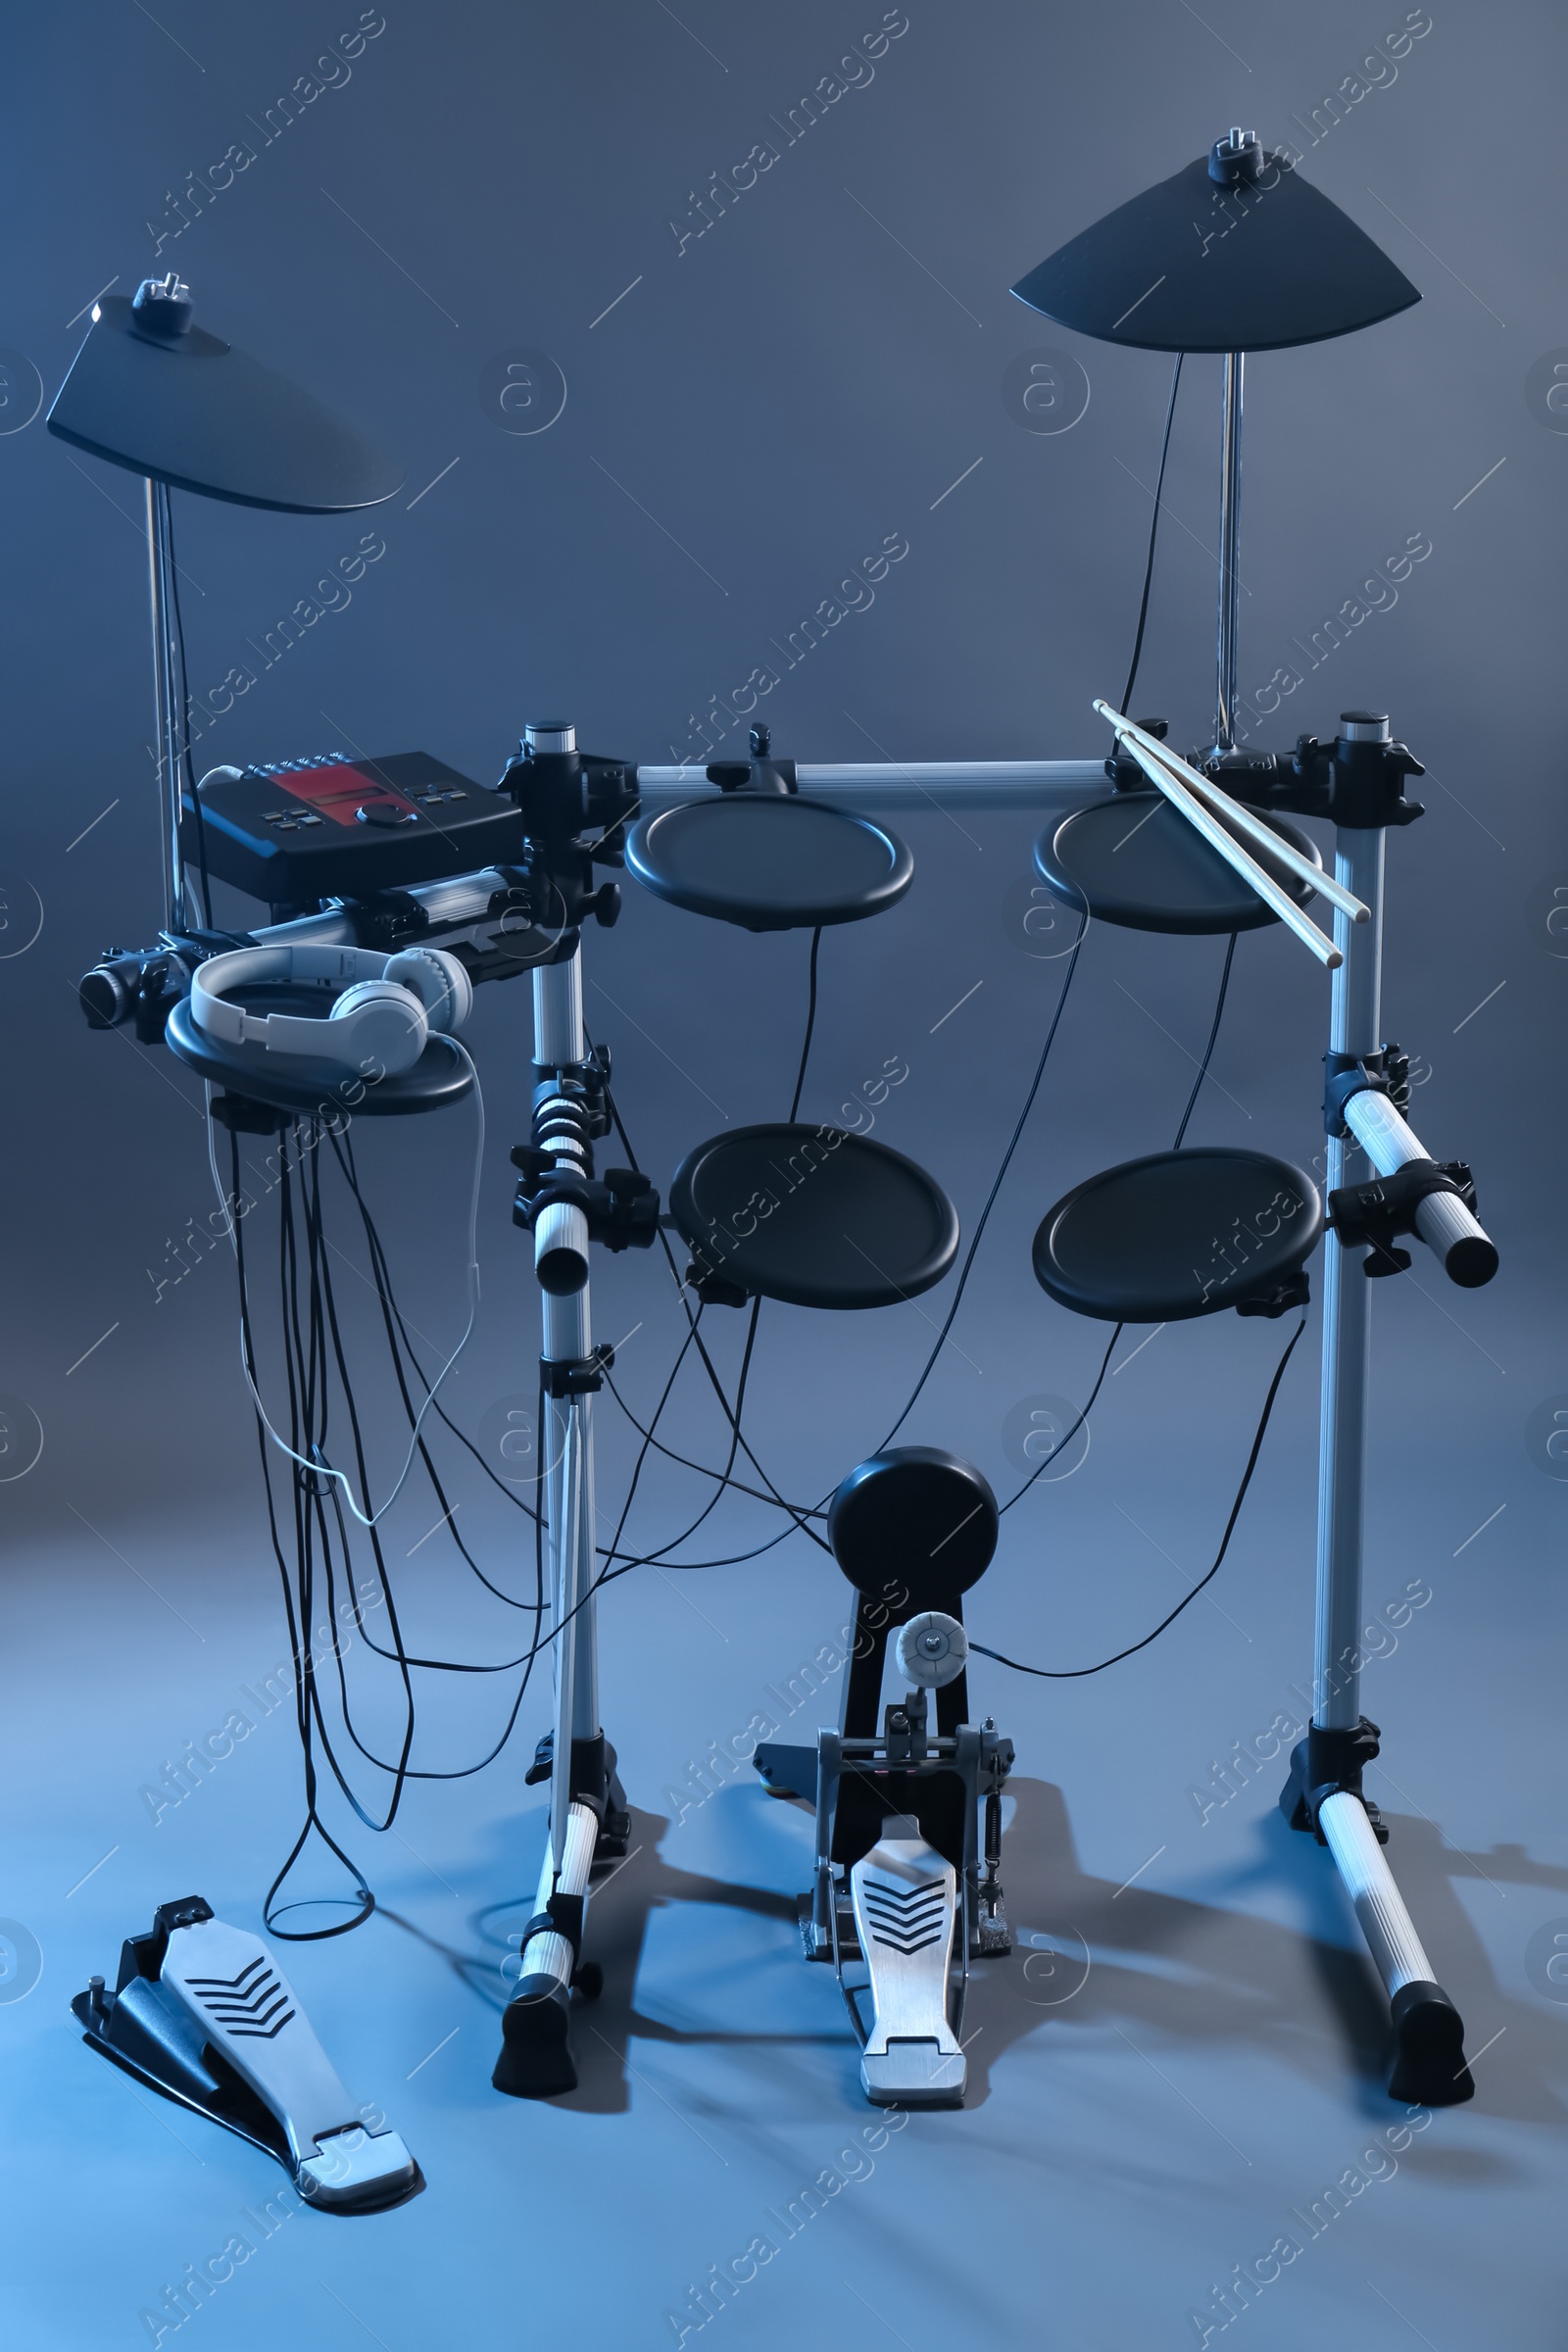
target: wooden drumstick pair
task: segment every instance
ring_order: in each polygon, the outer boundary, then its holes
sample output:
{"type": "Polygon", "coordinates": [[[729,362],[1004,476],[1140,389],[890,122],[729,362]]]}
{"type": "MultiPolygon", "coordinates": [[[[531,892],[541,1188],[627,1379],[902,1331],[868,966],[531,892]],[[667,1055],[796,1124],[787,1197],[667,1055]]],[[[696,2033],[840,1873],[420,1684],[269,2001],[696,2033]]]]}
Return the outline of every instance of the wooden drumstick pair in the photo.
{"type": "Polygon", "coordinates": [[[1369,920],[1370,909],[1348,890],[1316,866],[1257,816],[1103,700],[1097,699],[1093,706],[1154,785],[1329,969],[1339,968],[1344,959],[1341,952],[1226,827],[1233,825],[1285,868],[1319,893],[1356,924],[1369,920]]]}

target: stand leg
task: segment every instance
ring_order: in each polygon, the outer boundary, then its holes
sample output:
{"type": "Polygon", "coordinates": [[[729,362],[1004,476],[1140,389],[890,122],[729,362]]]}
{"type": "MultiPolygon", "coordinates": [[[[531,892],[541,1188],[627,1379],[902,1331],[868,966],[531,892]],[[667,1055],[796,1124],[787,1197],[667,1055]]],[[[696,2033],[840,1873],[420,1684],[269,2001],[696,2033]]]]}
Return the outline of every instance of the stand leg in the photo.
{"type": "MultiPolygon", "coordinates": [[[[547,1396],[541,1441],[546,1450],[545,1502],[556,1706],[552,1747],[550,1828],[533,1915],[524,1934],[518,1986],[503,2018],[504,2047],[492,2078],[497,2088],[517,2096],[550,2096],[576,2087],[577,2075],[568,2045],[569,1998],[578,1964],[591,1874],[611,1783],[598,1713],[593,1469],[590,1396],[584,1391],[547,1396]]],[[[535,1064],[541,1070],[567,1074],[584,1063],[579,949],[567,961],[534,972],[535,1064]]],[[[594,1351],[587,1282],[567,1295],[543,1293],[543,1360],[548,1367],[586,1367],[594,1351]]],[[[579,1240],[586,1263],[586,1226],[579,1240]]]]}
{"type": "MultiPolygon", "coordinates": [[[[1405,2101],[1446,2106],[1471,2097],[1474,2087],[1464,2058],[1462,2021],[1435,1977],[1381,1848],[1386,1834],[1361,1789],[1362,1769],[1378,1752],[1378,1730],[1361,1715],[1359,1632],[1362,1609],[1362,1545],[1371,1295],[1358,1249],[1348,1251],[1331,1232],[1325,1255],[1313,1715],[1307,1738],[1296,1748],[1281,1804],[1294,1827],[1315,1831],[1339,1869],[1391,2002],[1396,2047],[1390,2095],[1405,2101]]],[[[1330,1052],[1361,1059],[1381,1052],[1381,962],[1385,835],[1380,830],[1339,829],[1336,877],[1371,909],[1372,920],[1359,928],[1336,911],[1334,937],[1345,960],[1333,977],[1330,1052]]],[[[1326,1180],[1331,1191],[1365,1178],[1366,1162],[1357,1148],[1330,1137],[1326,1180]]]]}
{"type": "Polygon", "coordinates": [[[1403,2101],[1436,2106],[1459,2103],[1473,2096],[1473,2082],[1465,2060],[1462,2018],[1439,1984],[1392,1875],[1361,1797],[1342,1790],[1321,1799],[1317,1823],[1344,1882],[1391,2002],[1396,2048],[1389,2094],[1403,2101]]]}

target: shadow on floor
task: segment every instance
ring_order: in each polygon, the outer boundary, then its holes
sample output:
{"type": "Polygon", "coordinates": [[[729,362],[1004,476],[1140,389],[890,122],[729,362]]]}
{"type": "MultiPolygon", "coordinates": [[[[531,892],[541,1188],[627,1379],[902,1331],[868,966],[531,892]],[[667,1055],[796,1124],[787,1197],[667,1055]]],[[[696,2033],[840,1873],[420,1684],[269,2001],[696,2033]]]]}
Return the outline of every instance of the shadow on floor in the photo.
{"type": "MultiPolygon", "coordinates": [[[[1114,2031],[1142,2054],[1145,2039],[1232,2052],[1242,2046],[1315,2079],[1348,2072],[1369,2117],[1387,2115],[1388,2005],[1327,1854],[1270,1811],[1257,1825],[1255,1862],[1236,1875],[1237,1892],[1265,1882],[1292,1889],[1306,1925],[1282,1924],[1252,1911],[1101,1879],[1082,1870],[1061,1791],[1053,1785],[1015,1775],[1003,1872],[1015,1950],[972,1970],[964,2034],[970,2068],[967,2107],[988,2097],[990,2071],[1014,2043],[1045,2029],[1059,2036],[1114,2031]]],[[[678,1869],[662,1854],[668,1821],[634,1809],[628,1855],[595,1886],[586,1949],[605,1971],[602,1998],[580,2005],[573,2038],[580,2086],[560,2103],[587,2112],[617,2113],[628,2107],[634,2039],[696,2044],[842,2043],[847,2087],[857,2082],[856,2052],[828,1968],[820,1968],[821,2032],[711,2031],[668,2024],[636,2008],[637,1981],[651,1914],[677,1903],[740,1912],[774,1923],[782,1947],[798,1952],[795,1896],[678,1869]]],[[[1568,1875],[1506,1845],[1474,1857],[1448,1847],[1433,1822],[1387,1814],[1394,1834],[1390,1856],[1438,1973],[1465,2017],[1481,2113],[1535,2123],[1562,2123],[1568,2110],[1557,2086],[1568,2070],[1568,2023],[1501,1988],[1455,1886],[1458,1880],[1568,1888],[1568,1875]]],[[[530,1890],[472,1915],[473,1950],[445,1944],[392,1911],[382,1915],[434,1949],[498,2018],[511,1989],[502,1966],[533,1905],[530,1890]]],[[[534,1840],[522,1823],[501,1827],[509,1854],[534,1840]]],[[[731,1792],[730,1804],[771,1807],[772,1801],[750,1789],[731,1792]]]]}

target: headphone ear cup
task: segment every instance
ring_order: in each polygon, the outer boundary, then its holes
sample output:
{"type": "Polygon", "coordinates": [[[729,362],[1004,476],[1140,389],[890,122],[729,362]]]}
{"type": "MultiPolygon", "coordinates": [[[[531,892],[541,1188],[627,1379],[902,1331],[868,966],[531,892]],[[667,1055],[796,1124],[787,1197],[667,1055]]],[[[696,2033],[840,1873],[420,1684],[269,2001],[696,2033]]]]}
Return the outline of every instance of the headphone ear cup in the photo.
{"type": "Polygon", "coordinates": [[[384,978],[411,990],[423,1004],[430,1031],[451,1033],[464,1027],[472,1010],[474,985],[462,961],[449,952],[435,949],[411,949],[391,956],[386,966],[384,978]]]}
{"type": "MultiPolygon", "coordinates": [[[[367,1062],[377,1063],[385,1076],[399,1076],[413,1067],[424,1050],[429,1028],[424,1004],[411,989],[383,978],[361,982],[344,991],[333,1004],[328,1023],[352,1019],[355,1025],[352,1045],[345,1038],[342,1055],[346,1066],[368,1076],[367,1062]]],[[[323,1041],[329,1047],[335,1043],[329,1038],[323,1041]]]]}

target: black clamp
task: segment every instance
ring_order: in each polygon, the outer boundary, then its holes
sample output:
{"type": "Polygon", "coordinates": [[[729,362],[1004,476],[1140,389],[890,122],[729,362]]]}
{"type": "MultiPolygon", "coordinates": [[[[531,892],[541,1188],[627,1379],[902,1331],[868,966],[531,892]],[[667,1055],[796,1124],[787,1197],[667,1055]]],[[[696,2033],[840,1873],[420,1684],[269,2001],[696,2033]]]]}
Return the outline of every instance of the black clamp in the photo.
{"type": "Polygon", "coordinates": [[[751,1295],[742,1284],[692,1259],[685,1270],[684,1286],[695,1293],[702,1304],[743,1308],[748,1302],[751,1295]]]}
{"type": "Polygon", "coordinates": [[[431,918],[425,906],[405,890],[386,890],[366,901],[346,899],[342,906],[352,925],[357,948],[391,956],[431,929],[431,918]]]}
{"type": "Polygon", "coordinates": [[[591,1141],[606,1137],[612,1131],[609,1093],[612,1067],[611,1047],[603,1043],[593,1046],[584,1061],[564,1067],[533,1062],[535,1115],[546,1109],[560,1110],[564,1104],[577,1110],[583,1121],[586,1135],[591,1141]]]}
{"type": "Polygon", "coordinates": [[[1310,1723],[1306,1737],[1292,1751],[1290,1777],[1279,1800],[1294,1830],[1310,1830],[1320,1845],[1327,1842],[1318,1819],[1322,1803],[1331,1795],[1347,1792],[1362,1803],[1379,1844],[1387,1844],[1390,1836],[1375,1804],[1364,1796],[1362,1783],[1363,1768],[1379,1755],[1380,1728],[1362,1715],[1354,1726],[1335,1729],[1310,1723]]]}
{"type": "Polygon", "coordinates": [[[770,750],[770,728],[760,724],[750,729],[750,748],[752,756],[748,762],[722,761],[710,764],[705,769],[706,778],[726,794],[741,791],[776,796],[794,796],[798,790],[796,762],[792,760],[773,759],[770,750]]]}
{"type": "Polygon", "coordinates": [[[1210,180],[1227,189],[1238,186],[1255,187],[1268,168],[1278,163],[1280,158],[1266,152],[1254,131],[1243,131],[1238,128],[1214,143],[1208,158],[1207,169],[1210,180]]]}
{"type": "Polygon", "coordinates": [[[1416,1232],[1416,1210],[1423,1200],[1441,1192],[1453,1195],[1474,1214],[1477,1205],[1475,1185],[1467,1162],[1437,1163],[1422,1157],[1405,1163],[1395,1174],[1363,1184],[1335,1190],[1329,1194],[1327,1221],[1344,1247],[1370,1246],[1363,1272],[1370,1278],[1389,1276],[1409,1269],[1411,1253],[1395,1246],[1396,1235],[1416,1232]]]}
{"type": "Polygon", "coordinates": [[[231,1133],[269,1135],[282,1132],[295,1114],[231,1091],[213,1096],[210,1107],[210,1116],[231,1133]]]}
{"type": "MultiPolygon", "coordinates": [[[[612,1786],[619,1788],[614,1779],[615,1758],[602,1732],[587,1740],[572,1739],[569,1757],[570,1802],[588,1807],[603,1824],[613,1808],[608,1799],[612,1786]]],[[[524,1786],[534,1786],[549,1781],[553,1777],[555,1740],[554,1730],[549,1730],[537,1740],[533,1762],[525,1775],[524,1786]]]]}
{"type": "Polygon", "coordinates": [[[162,1043],[170,1013],[189,993],[191,984],[189,965],[178,953],[172,950],[169,954],[148,961],[137,996],[134,1014],[134,1033],[139,1043],[162,1043]]]}
{"type": "Polygon", "coordinates": [[[1353,1140],[1345,1117],[1346,1104],[1356,1093],[1370,1091],[1384,1093],[1401,1115],[1407,1111],[1410,1099],[1409,1057],[1397,1044],[1385,1044],[1378,1053],[1359,1057],[1332,1051],[1324,1055],[1327,1075],[1324,1104],[1325,1132],[1337,1141],[1353,1140]]]}
{"type": "Polygon", "coordinates": [[[980,1735],[980,1788],[983,1794],[1000,1795],[1015,1761],[1015,1749],[1012,1740],[995,1732],[994,1719],[988,1718],[980,1735]]]}
{"type": "Polygon", "coordinates": [[[1403,797],[1403,782],[1426,772],[1403,743],[1365,731],[1379,723],[1378,713],[1344,712],[1343,722],[1361,731],[1344,732],[1327,745],[1311,734],[1298,737],[1294,756],[1265,754],[1242,748],[1210,753],[1197,762],[1232,796],[1258,809],[1328,818],[1338,826],[1360,830],[1379,830],[1410,824],[1424,813],[1423,805],[1403,797]]]}
{"type": "Polygon", "coordinates": [[[521,810],[525,836],[524,856],[518,866],[508,869],[508,882],[518,892],[532,925],[560,936],[546,962],[565,961],[576,951],[578,927],[591,916],[601,927],[612,927],[621,909],[618,883],[594,884],[594,863],[617,867],[624,863],[625,827],[637,813],[638,802],[635,765],[576,752],[539,752],[525,740],[500,779],[499,787],[521,810]]]}
{"type": "Polygon", "coordinates": [[[579,1955],[585,1913],[585,1898],[581,1895],[569,1895],[557,1890],[553,1892],[545,1909],[531,1916],[521,1933],[520,1949],[525,1954],[528,1943],[537,1936],[545,1934],[559,1935],[570,1944],[574,1965],[579,1955]]]}
{"type": "Polygon", "coordinates": [[[602,928],[612,928],[621,910],[618,882],[593,883],[594,862],[623,863],[623,851],[619,846],[539,844],[528,842],[520,864],[508,868],[509,889],[492,895],[491,912],[522,911],[531,927],[560,936],[550,961],[566,960],[575,950],[580,925],[591,918],[602,928]]]}
{"type": "Polygon", "coordinates": [[[927,1709],[924,1689],[915,1691],[903,1703],[890,1703],[884,1713],[884,1736],[887,1761],[890,1766],[920,1764],[926,1761],[928,1754],[927,1709]]]}
{"type": "Polygon", "coordinates": [[[1297,1308],[1305,1307],[1310,1301],[1310,1286],[1307,1270],[1303,1265],[1265,1290],[1256,1291],[1236,1302],[1235,1311],[1239,1317],[1276,1319],[1297,1308]]]}
{"type": "Polygon", "coordinates": [[[603,1388],[603,1374],[613,1367],[614,1348],[610,1343],[600,1343],[589,1356],[582,1358],[540,1358],[540,1374],[544,1394],[553,1400],[560,1401],[572,1396],[598,1393],[603,1388]]]}
{"type": "MultiPolygon", "coordinates": [[[[1299,736],[1291,764],[1291,782],[1280,795],[1277,804],[1303,813],[1328,816],[1338,827],[1361,830],[1379,830],[1410,824],[1424,814],[1424,804],[1403,798],[1403,780],[1424,775],[1426,770],[1403,743],[1390,739],[1355,739],[1343,734],[1327,747],[1312,735],[1299,736]]],[[[1353,721],[1371,714],[1346,713],[1353,721]]]]}
{"type": "Polygon", "coordinates": [[[564,1202],[579,1208],[586,1218],[590,1241],[599,1242],[613,1252],[651,1247],[659,1232],[660,1199],[649,1178],[635,1171],[609,1168],[602,1179],[582,1174],[575,1166],[532,1146],[515,1146],[510,1156],[522,1177],[514,1200],[513,1222],[531,1231],[540,1213],[552,1203],[564,1202]]]}

